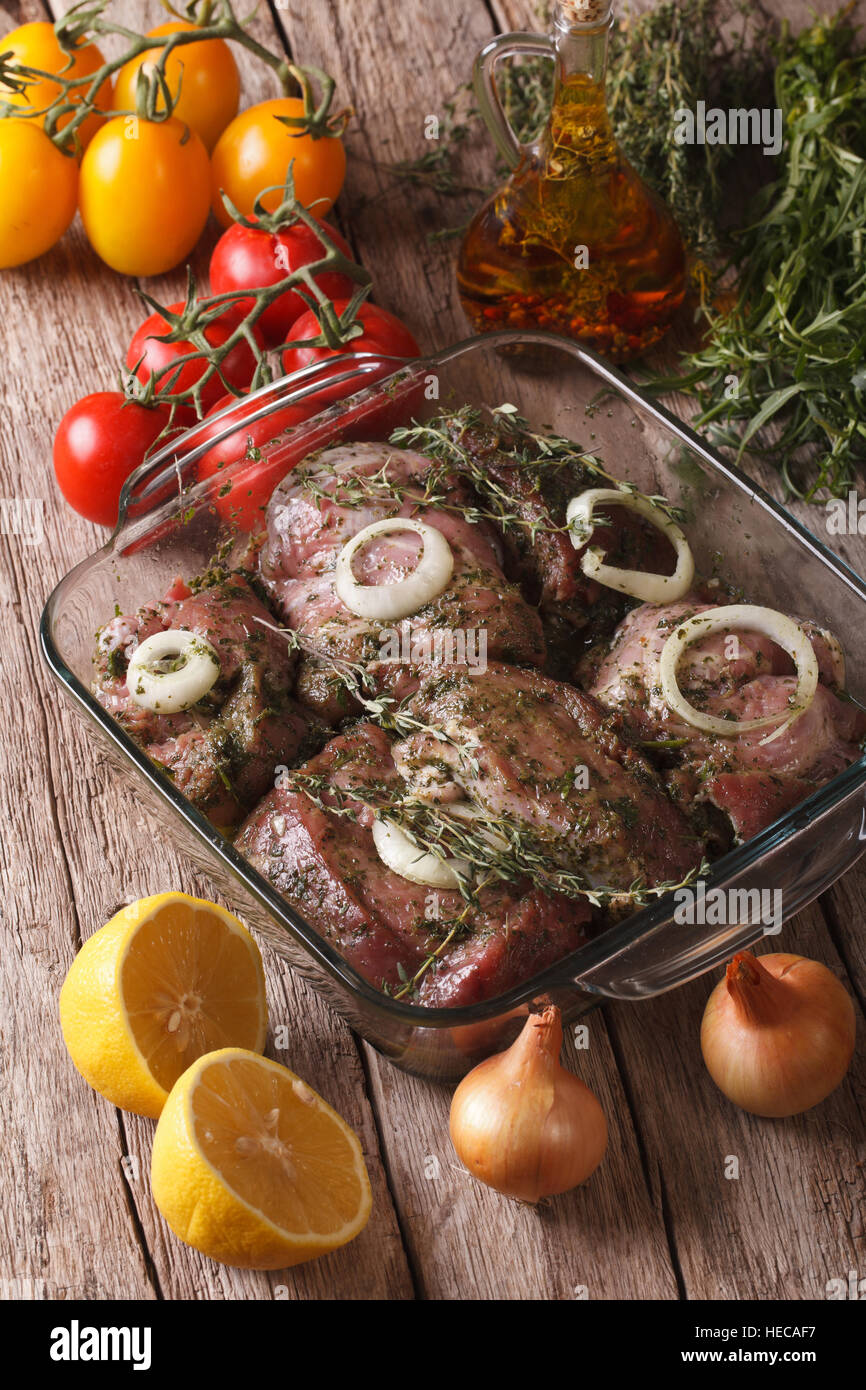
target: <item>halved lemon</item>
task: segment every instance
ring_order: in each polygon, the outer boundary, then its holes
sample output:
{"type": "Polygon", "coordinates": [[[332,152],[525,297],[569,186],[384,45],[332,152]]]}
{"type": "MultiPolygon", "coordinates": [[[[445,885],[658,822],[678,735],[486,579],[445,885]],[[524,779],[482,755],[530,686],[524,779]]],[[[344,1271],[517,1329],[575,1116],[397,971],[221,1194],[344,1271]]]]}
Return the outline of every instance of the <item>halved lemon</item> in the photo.
{"type": "Polygon", "coordinates": [[[69,970],[60,995],[60,1015],[64,1038],[73,1062],[89,1084],[118,1107],[157,1119],[174,1083],[196,1058],[223,1046],[239,1046],[262,1051],[267,1035],[267,1009],[263,968],[259,949],[243,924],[229,912],[213,903],[175,892],[143,898],[124,908],[85,942],[69,970]]]}
{"type": "Polygon", "coordinates": [[[249,1051],[230,1047],[198,1059],[174,1086],[157,1125],[152,1152],[151,1183],[155,1202],[176,1236],[213,1260],[243,1268],[274,1269],[295,1265],[335,1250],[355,1237],[366,1226],[373,1200],[358,1135],[319,1095],[289,1069],[249,1051]]]}

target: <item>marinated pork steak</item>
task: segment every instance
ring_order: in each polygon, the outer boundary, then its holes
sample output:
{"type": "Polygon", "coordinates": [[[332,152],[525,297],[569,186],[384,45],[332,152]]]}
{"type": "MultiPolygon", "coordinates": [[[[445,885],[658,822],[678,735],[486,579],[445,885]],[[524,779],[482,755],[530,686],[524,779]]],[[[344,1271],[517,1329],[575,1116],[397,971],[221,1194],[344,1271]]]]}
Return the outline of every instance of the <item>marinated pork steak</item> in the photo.
{"type": "MultiPolygon", "coordinates": [[[[470,474],[483,497],[488,486],[507,498],[506,510],[519,520],[502,527],[506,575],[519,583],[528,600],[540,610],[548,646],[547,673],[562,679],[573,679],[575,664],[586,644],[612,632],[629,607],[630,600],[584,576],[580,561],[586,547],[575,549],[566,526],[566,511],[571,498],[592,488],[612,486],[576,450],[569,459],[541,456],[531,438],[518,431],[480,424],[473,413],[458,412],[444,421],[444,430],[465,454],[470,474]]],[[[609,504],[599,508],[599,522],[589,542],[606,553],[607,564],[671,575],[675,567],[674,549],[662,534],[631,511],[609,504]]]]}
{"type": "Polygon", "coordinates": [[[609,717],[595,701],[575,689],[531,671],[520,671],[496,664],[485,673],[431,674],[407,704],[420,723],[451,736],[445,743],[425,728],[401,740],[394,748],[394,761],[411,788],[427,799],[451,800],[465,795],[494,816],[518,825],[529,843],[563,867],[584,873],[593,883],[625,891],[638,881],[647,886],[680,881],[702,861],[701,847],[687,820],[671,801],[657,772],[621,732],[621,720],[609,717]]]}
{"type": "MultiPolygon", "coordinates": [[[[357,709],[332,663],[365,663],[375,690],[405,676],[405,661],[379,662],[387,648],[419,651],[426,639],[434,655],[478,657],[483,649],[485,658],[539,666],[546,658],[540,618],[503,574],[498,538],[485,521],[468,521],[464,512],[474,503],[461,479],[436,471],[432,505],[423,501],[433,462],[424,455],[379,444],[353,444],[329,450],[289,475],[273,496],[267,512],[267,539],[260,558],[261,576],[277,610],[298,633],[309,654],[302,659],[297,696],[334,724],[357,709]],[[335,584],[335,561],[346,542],[372,523],[395,516],[413,517],[434,527],[446,537],[454,557],[453,573],[445,590],[409,618],[390,623],[354,616],[338,596],[335,584]]],[[[408,576],[417,564],[421,539],[409,531],[376,537],[356,556],[354,575],[366,585],[391,584],[408,576]]]]}
{"type": "Polygon", "coordinates": [[[406,790],[394,764],[388,738],[379,727],[364,722],[334,739],[306,766],[282,779],[248,818],[235,841],[238,848],[304,918],[370,982],[395,994],[415,978],[435,951],[439,951],[405,998],[431,1007],[468,1005],[502,993],[584,944],[591,913],[585,900],[547,894],[527,880],[478,888],[477,903],[469,909],[460,892],[436,890],[411,882],[386,866],[379,857],[373,839],[374,808],[401,798],[406,790]],[[446,944],[447,937],[463,913],[465,918],[446,944]]]}
{"type": "Polygon", "coordinates": [[[291,655],[270,614],[241,575],[237,574],[195,594],[178,580],[164,600],[146,605],[133,616],[118,616],[103,627],[97,635],[93,689],[96,698],[200,810],[221,828],[235,825],[273,783],[276,765],[288,765],[308,756],[323,743],[323,727],[291,698],[295,657],[291,655]],[[175,714],[160,714],[135,703],[125,681],[128,664],[139,642],[168,628],[188,631],[206,639],[219,654],[220,670],[216,684],[195,706],[175,714]]]}
{"type": "MultiPolygon", "coordinates": [[[[819,662],[819,685],[811,705],[779,738],[764,742],[771,729],[763,728],[728,739],[704,733],[672,713],[663,699],[658,674],[659,657],[667,639],[681,621],[716,607],[689,596],[669,605],[642,605],[631,612],[621,625],[589,688],[592,695],[606,707],[619,713],[636,739],[675,743],[666,757],[676,768],[669,781],[682,804],[707,802],[727,814],[739,840],[749,839],[860,756],[859,742],[866,733],[866,713],[844,697],[844,664],[837,639],[814,624],[803,621],[819,662]]],[[[797,683],[790,658],[765,635],[738,631],[736,649],[729,648],[725,634],[712,635],[687,648],[678,667],[679,686],[688,701],[707,712],[740,721],[789,712],[797,683]]]]}

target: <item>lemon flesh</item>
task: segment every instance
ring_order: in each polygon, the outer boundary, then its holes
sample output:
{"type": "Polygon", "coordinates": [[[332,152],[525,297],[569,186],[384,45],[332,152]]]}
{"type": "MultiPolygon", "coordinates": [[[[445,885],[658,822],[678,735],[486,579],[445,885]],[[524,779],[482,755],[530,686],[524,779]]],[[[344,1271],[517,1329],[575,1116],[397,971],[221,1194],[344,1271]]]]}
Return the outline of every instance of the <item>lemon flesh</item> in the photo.
{"type": "Polygon", "coordinates": [[[198,1056],[231,1044],[260,1051],[265,1045],[267,1022],[264,976],[259,949],[242,923],[218,905],[180,893],[167,893],[139,900],[119,912],[85,943],[69,970],[60,995],[61,1026],[71,1059],[90,1085],[118,1107],[157,1119],[175,1081],[198,1056]]]}
{"type": "Polygon", "coordinates": [[[214,1260],[246,1268],[269,1269],[288,1267],[327,1253],[352,1240],[367,1224],[373,1199],[358,1137],[348,1124],[319,1096],[290,1070],[252,1052],[230,1047],[199,1059],[173,1086],[154,1137],[151,1176],[154,1201],[177,1236],[214,1260]]]}

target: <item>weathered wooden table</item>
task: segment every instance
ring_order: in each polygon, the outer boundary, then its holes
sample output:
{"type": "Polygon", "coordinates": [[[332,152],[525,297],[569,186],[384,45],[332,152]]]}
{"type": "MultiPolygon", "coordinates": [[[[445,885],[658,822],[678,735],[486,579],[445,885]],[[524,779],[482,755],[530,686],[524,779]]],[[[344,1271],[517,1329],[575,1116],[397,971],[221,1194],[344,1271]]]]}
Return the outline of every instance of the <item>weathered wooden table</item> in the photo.
{"type": "MultiPolygon", "coordinates": [[[[214,1265],[174,1239],[155,1209],[147,1181],[153,1124],[114,1110],[84,1085],[65,1053],[56,1010],[61,981],[80,943],[124,901],[172,887],[210,896],[214,891],[164,844],[154,845],[133,798],[93,765],[86,736],[72,721],[40,665],[36,633],[43,602],[58,578],[104,538],[65,507],[54,490],[50,459],[55,423],[78,396],[113,385],[114,368],[142,314],[130,283],[100,264],[77,225],[55,250],[30,266],[0,275],[0,333],[3,339],[0,496],[44,500],[45,543],[34,547],[2,534],[2,866],[0,1004],[3,1130],[0,1170],[0,1297],[528,1299],[824,1298],[828,1280],[866,1274],[863,1155],[864,1079],[862,1040],[847,1082],[826,1103],[799,1119],[775,1123],[751,1118],[724,1101],[702,1066],[697,1037],[710,979],[653,1001],[604,1007],[589,1017],[591,1045],[576,1065],[604,1104],[612,1128],[608,1158],[587,1187],[535,1210],[500,1198],[466,1176],[452,1153],[447,1130],[449,1091],[399,1073],[370,1050],[271,954],[266,959],[272,1026],[288,1025],[290,1047],[276,1055],[310,1081],[362,1134],[375,1194],[373,1216],[363,1235],[343,1251],[292,1272],[249,1274],[214,1265]],[[725,1177],[732,1154],[739,1160],[739,1179],[725,1177]]],[[[538,27],[532,0],[277,0],[255,20],[264,38],[333,73],[357,115],[348,138],[349,172],[337,219],[376,281],[376,301],[400,313],[431,350],[466,333],[453,287],[453,243],[430,243],[425,233],[444,219],[433,195],[398,182],[380,165],[423,150],[424,117],[439,112],[494,30],[538,27]]],[[[866,862],[784,929],[782,945],[826,961],[864,1005],[866,862]]],[[[62,4],[0,0],[0,35],[21,21],[59,15],[62,4]]],[[[142,29],[160,20],[158,4],[121,0],[117,10],[142,29]]],[[[272,95],[268,77],[244,64],[246,101],[272,95]]],[[[866,569],[866,539],[838,542],[848,562],[866,569]]],[[[178,296],[181,274],[147,285],[164,302],[178,296]]],[[[823,513],[803,513],[823,535],[823,513]]],[[[203,273],[214,232],[196,260],[203,273]]],[[[796,23],[807,7],[787,5],[796,23]]]]}

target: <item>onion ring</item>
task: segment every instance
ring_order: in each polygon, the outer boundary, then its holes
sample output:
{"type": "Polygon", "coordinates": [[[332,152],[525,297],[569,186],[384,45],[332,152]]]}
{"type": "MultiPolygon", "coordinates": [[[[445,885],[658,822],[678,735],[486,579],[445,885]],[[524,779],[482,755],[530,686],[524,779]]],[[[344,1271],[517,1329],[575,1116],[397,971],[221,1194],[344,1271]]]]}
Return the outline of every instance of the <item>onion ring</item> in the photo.
{"type": "Polygon", "coordinates": [[[188,630],[168,629],[147,638],[137,646],[129,662],[126,681],[131,699],[140,706],[155,712],[170,714],[188,709],[204,697],[214,685],[220,673],[219,657],[213,646],[204,638],[188,630]]]}
{"type": "Polygon", "coordinates": [[[447,540],[436,528],[412,518],[394,517],[370,524],[359,532],[343,546],[337,559],[335,581],[337,594],[346,607],[357,616],[377,620],[390,621],[408,617],[416,612],[445,589],[453,571],[454,557],[447,540]],[[364,585],[357,580],[352,570],[352,562],[356,551],[374,536],[402,530],[412,530],[422,538],[423,549],[417,565],[411,574],[396,583],[384,585],[364,585]]]}
{"type": "Polygon", "coordinates": [[[793,619],[772,609],[756,605],[735,604],[723,606],[695,616],[679,624],[668,638],[659,656],[659,675],[663,698],[672,712],[694,727],[706,732],[730,738],[765,727],[783,719],[782,725],[760,743],[767,744],[780,736],[809,708],[817,689],[819,673],[817,658],[806,633],[793,619]],[[730,632],[734,628],[756,631],[771,639],[791,656],[797,667],[796,703],[787,715],[780,713],[738,722],[707,714],[695,709],[681,693],[677,681],[677,667],[686,648],[702,638],[720,631],[730,632]]]}
{"type": "Polygon", "coordinates": [[[657,527],[673,545],[677,558],[676,570],[669,576],[610,566],[604,563],[605,552],[598,547],[587,547],[579,562],[584,574],[602,585],[646,602],[659,603],[679,599],[688,592],[694,577],[694,562],[688,542],[680,527],[647,498],[620,489],[591,489],[569,500],[566,517],[575,550],[586,546],[595,529],[593,513],[597,504],[607,502],[633,510],[657,527]]]}
{"type": "Polygon", "coordinates": [[[393,822],[378,818],[373,821],[373,841],[380,858],[386,866],[403,878],[415,883],[447,890],[460,889],[460,877],[467,878],[471,870],[468,861],[458,858],[445,859],[421,849],[393,822]]]}

